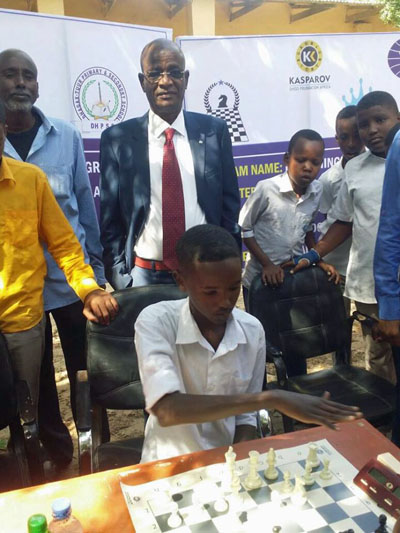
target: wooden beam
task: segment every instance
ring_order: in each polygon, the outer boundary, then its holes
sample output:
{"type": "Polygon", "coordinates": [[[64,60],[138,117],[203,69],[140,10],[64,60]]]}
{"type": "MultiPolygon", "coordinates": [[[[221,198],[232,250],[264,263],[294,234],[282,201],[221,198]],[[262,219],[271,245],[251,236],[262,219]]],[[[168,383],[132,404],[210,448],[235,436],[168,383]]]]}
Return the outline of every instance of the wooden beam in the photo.
{"type": "Polygon", "coordinates": [[[290,4],[290,23],[292,23],[314,15],[332,8],[338,4],[315,4],[299,6],[294,4],[290,4]]]}
{"type": "Polygon", "coordinates": [[[370,17],[377,13],[377,8],[372,6],[368,7],[348,6],[346,10],[345,21],[347,23],[355,23],[368,22],[370,17]]]}
{"type": "Polygon", "coordinates": [[[107,16],[110,11],[115,4],[116,2],[116,0],[100,0],[102,4],[103,8],[103,15],[106,16],[107,16]]]}
{"type": "Polygon", "coordinates": [[[244,15],[262,5],[265,0],[232,0],[230,3],[230,22],[244,15]]]}
{"type": "Polygon", "coordinates": [[[169,18],[173,18],[182,8],[191,2],[191,0],[164,0],[168,7],[168,16],[169,18]]]}
{"type": "Polygon", "coordinates": [[[33,12],[38,12],[38,9],[36,0],[27,0],[27,10],[33,12]]]}

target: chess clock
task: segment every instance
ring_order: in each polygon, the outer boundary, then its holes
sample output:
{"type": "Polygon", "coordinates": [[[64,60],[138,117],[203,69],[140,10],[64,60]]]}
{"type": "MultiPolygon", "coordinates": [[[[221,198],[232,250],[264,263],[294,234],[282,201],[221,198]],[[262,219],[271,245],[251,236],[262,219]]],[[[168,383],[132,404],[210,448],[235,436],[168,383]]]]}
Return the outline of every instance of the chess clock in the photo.
{"type": "Polygon", "coordinates": [[[400,463],[389,453],[380,454],[376,459],[371,459],[359,472],[354,479],[354,483],[364,491],[367,495],[396,519],[400,519],[400,463]]]}

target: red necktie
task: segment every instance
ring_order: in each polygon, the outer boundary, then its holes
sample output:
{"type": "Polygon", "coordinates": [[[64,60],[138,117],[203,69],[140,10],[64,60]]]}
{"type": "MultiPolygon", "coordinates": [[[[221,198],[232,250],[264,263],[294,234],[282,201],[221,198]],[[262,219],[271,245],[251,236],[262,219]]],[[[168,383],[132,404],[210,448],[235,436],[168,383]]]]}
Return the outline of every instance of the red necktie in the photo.
{"type": "Polygon", "coordinates": [[[178,162],[176,156],[174,147],[173,138],[175,131],[173,128],[167,128],[164,133],[166,138],[163,150],[162,183],[162,214],[163,236],[163,263],[172,270],[177,269],[177,262],[175,250],[177,241],[181,237],[185,230],[185,217],[184,200],[181,176],[178,162]]]}

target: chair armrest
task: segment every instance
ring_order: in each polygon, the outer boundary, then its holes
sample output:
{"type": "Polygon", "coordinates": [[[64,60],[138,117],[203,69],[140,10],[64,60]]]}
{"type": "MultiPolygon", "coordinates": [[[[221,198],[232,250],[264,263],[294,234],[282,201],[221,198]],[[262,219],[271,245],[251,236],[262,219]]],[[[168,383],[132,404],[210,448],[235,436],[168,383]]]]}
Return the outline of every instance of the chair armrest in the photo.
{"type": "Polygon", "coordinates": [[[15,385],[16,391],[19,415],[22,425],[26,455],[32,484],[42,484],[45,479],[39,437],[39,433],[38,426],[28,384],[24,381],[17,381],[15,385]]]}
{"type": "Polygon", "coordinates": [[[90,387],[87,371],[83,370],[77,372],[76,381],[76,395],[77,417],[76,424],[78,437],[79,475],[85,475],[92,472],[92,459],[93,455],[92,444],[92,421],[91,410],[90,387]]]}
{"type": "Polygon", "coordinates": [[[287,379],[288,379],[286,366],[282,354],[283,353],[266,340],[266,358],[267,362],[274,364],[276,370],[277,376],[277,380],[280,387],[287,388],[287,379]]]}
{"type": "Polygon", "coordinates": [[[92,426],[91,411],[90,386],[88,379],[88,374],[86,370],[82,370],[77,372],[76,381],[76,402],[77,418],[76,423],[78,431],[86,431],[90,430],[92,426]]]}

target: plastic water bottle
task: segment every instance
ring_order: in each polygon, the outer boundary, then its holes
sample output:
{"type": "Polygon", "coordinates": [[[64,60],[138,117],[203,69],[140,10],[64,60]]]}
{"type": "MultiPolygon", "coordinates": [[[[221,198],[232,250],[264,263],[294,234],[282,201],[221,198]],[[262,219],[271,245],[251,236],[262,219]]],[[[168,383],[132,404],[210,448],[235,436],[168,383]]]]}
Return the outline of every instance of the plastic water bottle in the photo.
{"type": "Polygon", "coordinates": [[[28,533],[48,533],[47,522],[47,521],[46,517],[42,514],[36,514],[29,517],[28,522],[28,533]]]}
{"type": "Polygon", "coordinates": [[[52,509],[53,519],[50,523],[48,529],[48,533],[83,533],[83,529],[81,523],[72,515],[71,508],[71,501],[67,498],[58,498],[52,504],[52,509]]]}

